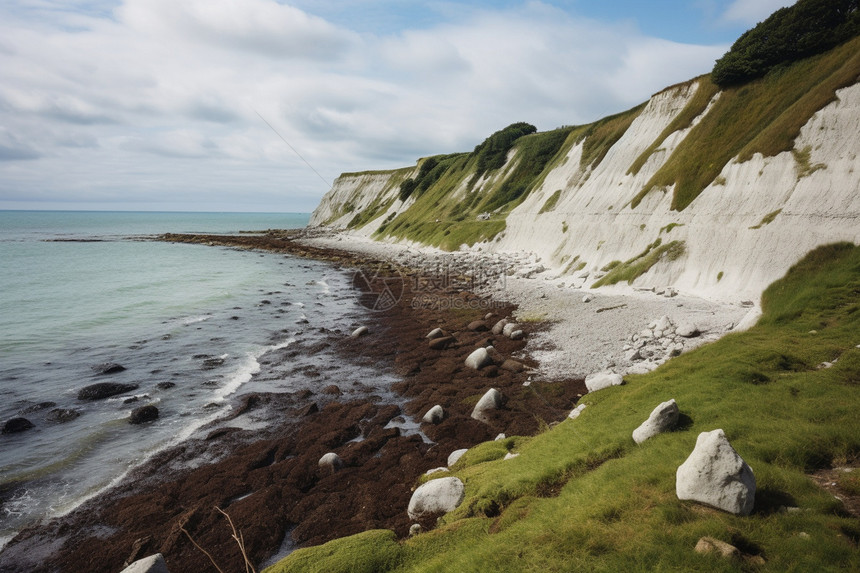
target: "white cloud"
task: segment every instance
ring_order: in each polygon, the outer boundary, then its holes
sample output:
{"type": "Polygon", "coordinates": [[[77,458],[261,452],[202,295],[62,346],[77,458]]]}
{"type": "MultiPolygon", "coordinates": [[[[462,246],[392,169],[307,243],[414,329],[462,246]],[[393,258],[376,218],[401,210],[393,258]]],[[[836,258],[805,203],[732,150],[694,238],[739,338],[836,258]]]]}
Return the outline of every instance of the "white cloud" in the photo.
{"type": "Polygon", "coordinates": [[[111,14],[101,2],[85,14],[57,11],[58,3],[42,0],[39,10],[51,8],[54,19],[29,19],[27,10],[0,16],[0,124],[0,202],[30,196],[41,200],[120,201],[185,204],[214,209],[213,201],[223,201],[226,209],[252,204],[276,210],[311,210],[327,187],[258,116],[257,112],[330,182],[341,172],[410,165],[421,155],[469,150],[486,136],[514,121],[528,121],[543,129],[591,121],[633,106],[663,87],[708,71],[725,47],[691,46],[645,37],[628,24],[616,25],[579,18],[536,1],[506,10],[473,9],[446,23],[382,36],[359,34],[274,0],[126,0],[111,14]]]}
{"type": "Polygon", "coordinates": [[[751,26],[765,19],[778,9],[795,4],[795,0],[734,0],[726,10],[723,16],[723,20],[751,26]]]}

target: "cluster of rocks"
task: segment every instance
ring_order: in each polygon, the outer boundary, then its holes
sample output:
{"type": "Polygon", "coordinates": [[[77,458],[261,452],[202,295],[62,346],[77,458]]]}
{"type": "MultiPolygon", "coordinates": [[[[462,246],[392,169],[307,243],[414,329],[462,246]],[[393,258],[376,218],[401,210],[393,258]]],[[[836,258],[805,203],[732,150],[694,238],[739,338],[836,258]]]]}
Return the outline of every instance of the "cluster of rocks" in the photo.
{"type": "Polygon", "coordinates": [[[630,336],[623,348],[625,361],[634,365],[629,371],[633,373],[640,373],[650,371],[671,358],[680,355],[685,349],[691,339],[699,337],[702,333],[697,325],[692,322],[682,322],[675,324],[668,316],[664,316],[659,319],[651,322],[643,330],[630,336]]]}
{"type": "MultiPolygon", "coordinates": [[[[417,520],[430,516],[446,513],[457,508],[464,498],[464,487],[462,481],[454,476],[430,480],[415,490],[407,508],[410,519],[417,520]]],[[[465,360],[465,366],[477,370],[488,368],[501,368],[517,372],[523,371],[524,365],[514,360],[506,359],[491,345],[477,347],[465,360]]],[[[471,413],[473,419],[490,424],[492,412],[504,407],[507,398],[496,388],[490,388],[483,394],[474,407],[471,413]]],[[[525,335],[519,324],[508,319],[498,320],[490,329],[486,321],[491,319],[491,315],[487,315],[483,321],[474,321],[467,326],[468,330],[480,332],[489,330],[492,334],[504,336],[514,340],[521,340],[525,335]]],[[[432,348],[435,342],[440,349],[455,341],[450,334],[438,328],[427,334],[432,348]],[[439,342],[448,342],[443,345],[439,342]]],[[[422,418],[422,423],[439,424],[445,419],[445,411],[442,405],[438,404],[430,408],[422,418]]],[[[427,475],[447,471],[466,453],[467,449],[454,450],[449,456],[446,467],[435,468],[428,471],[427,475]]],[[[416,524],[409,530],[412,535],[420,531],[420,525],[416,524]]],[[[504,434],[500,434],[497,439],[504,438],[504,434]]]]}
{"type": "MultiPolygon", "coordinates": [[[[99,382],[81,388],[78,392],[77,399],[83,402],[91,402],[103,400],[139,389],[139,384],[127,384],[115,382],[99,382]]],[[[20,413],[27,414],[45,410],[49,410],[45,418],[49,423],[66,423],[76,419],[82,415],[81,410],[70,408],[58,408],[56,402],[43,402],[28,407],[20,413]]],[[[151,404],[133,409],[127,421],[134,425],[146,423],[158,419],[159,413],[158,408],[151,404]]],[[[16,434],[35,428],[36,424],[26,417],[21,416],[11,418],[4,423],[0,433],[5,434],[16,434]]],[[[118,373],[126,370],[125,366],[115,363],[103,363],[92,367],[95,376],[105,376],[118,373]]],[[[166,389],[176,385],[169,382],[158,384],[159,389],[166,389]]],[[[130,398],[123,403],[131,403],[138,398],[130,398]]]]}
{"type": "MultiPolygon", "coordinates": [[[[695,447],[686,460],[676,470],[676,494],[679,499],[694,501],[741,516],[749,515],[753,511],[756,489],[756,480],[751,468],[732,447],[722,429],[699,433],[695,447]]],[[[638,445],[659,434],[676,428],[681,412],[675,400],[671,399],[658,405],[644,422],[632,432],[632,438],[638,445]]],[[[581,404],[569,413],[569,419],[577,419],[587,406],[581,404]]]]}

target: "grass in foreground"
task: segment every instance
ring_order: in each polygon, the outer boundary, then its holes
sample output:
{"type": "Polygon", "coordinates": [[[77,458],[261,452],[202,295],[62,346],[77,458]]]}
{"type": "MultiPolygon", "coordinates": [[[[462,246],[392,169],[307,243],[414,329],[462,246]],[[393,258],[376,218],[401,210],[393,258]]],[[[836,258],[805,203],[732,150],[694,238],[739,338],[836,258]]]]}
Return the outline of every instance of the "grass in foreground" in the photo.
{"type": "Polygon", "coordinates": [[[627,377],[626,384],[583,397],[588,406],[578,419],[565,421],[539,435],[482,444],[470,449],[453,470],[466,484],[466,501],[434,530],[397,544],[390,532],[374,531],[298,551],[266,571],[518,571],[815,571],[860,570],[860,520],[847,516],[836,499],[819,489],[806,474],[820,468],[857,463],[860,453],[860,348],[860,247],[842,243],[814,250],[763,293],[764,314],[758,325],[747,332],[734,334],[673,360],[649,375],[627,377]],[[759,485],[753,515],[738,517],[675,498],[675,471],[691,452],[699,432],[723,428],[735,448],[752,467],[759,485]],[[674,397],[683,413],[680,428],[636,446],[630,435],[658,403],[674,397]],[[693,552],[698,539],[708,534],[766,560],[761,566],[693,552]],[[838,359],[831,369],[817,369],[817,364],[838,359]],[[506,462],[501,459],[508,450],[522,454],[506,462]]]}

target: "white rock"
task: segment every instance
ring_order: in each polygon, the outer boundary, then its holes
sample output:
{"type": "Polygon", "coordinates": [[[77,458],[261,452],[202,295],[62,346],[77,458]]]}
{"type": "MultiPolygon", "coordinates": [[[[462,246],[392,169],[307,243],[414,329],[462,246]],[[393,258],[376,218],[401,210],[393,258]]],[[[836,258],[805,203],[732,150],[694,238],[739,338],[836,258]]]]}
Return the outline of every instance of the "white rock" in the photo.
{"type": "Polygon", "coordinates": [[[416,523],[411,525],[409,530],[409,534],[410,536],[414,536],[418,535],[422,532],[422,528],[421,525],[416,523]]]}
{"type": "Polygon", "coordinates": [[[133,562],[120,573],[169,573],[167,566],[161,553],[158,553],[133,562]]]}
{"type": "Polygon", "coordinates": [[[449,468],[445,467],[436,467],[438,468],[433,468],[425,472],[425,475],[431,475],[435,473],[444,472],[450,472],[449,468]]]}
{"type": "Polygon", "coordinates": [[[505,324],[502,331],[502,334],[507,337],[510,337],[515,330],[519,330],[519,325],[514,322],[510,322],[505,324]]]}
{"type": "Polygon", "coordinates": [[[679,416],[679,410],[674,398],[658,405],[651,413],[648,419],[637,428],[633,432],[632,436],[634,441],[639,444],[656,435],[672,428],[677,423],[679,416]]]}
{"type": "Polygon", "coordinates": [[[655,324],[655,329],[662,331],[667,331],[671,330],[672,322],[667,316],[662,316],[655,324]]]}
{"type": "Polygon", "coordinates": [[[701,333],[698,327],[695,323],[689,322],[681,322],[677,327],[675,332],[679,336],[686,338],[690,338],[698,336],[701,333]]]}
{"type": "Polygon", "coordinates": [[[640,362],[630,367],[627,371],[628,374],[646,374],[657,368],[657,364],[650,362],[640,362]]]}
{"type": "Polygon", "coordinates": [[[489,422],[489,417],[487,413],[492,410],[496,410],[502,406],[504,401],[502,394],[496,388],[492,388],[486,392],[478,402],[471,413],[471,417],[480,421],[487,423],[489,422]]]}
{"type": "Polygon", "coordinates": [[[582,301],[583,303],[587,303],[591,302],[594,298],[592,295],[588,294],[587,294],[582,297],[582,301]]]}
{"type": "Polygon", "coordinates": [[[643,358],[640,354],[639,349],[630,349],[625,352],[624,359],[629,362],[640,360],[643,358]]]}
{"type": "Polygon", "coordinates": [[[360,326],[353,331],[350,336],[353,338],[356,338],[365,335],[369,333],[369,331],[368,327],[364,326],[360,326]]]}
{"type": "Polygon", "coordinates": [[[446,513],[457,508],[464,499],[465,489],[463,482],[454,476],[432,480],[420,486],[413,494],[409,503],[407,512],[410,519],[416,520],[426,516],[442,513],[446,513]]]}
{"type": "Polygon", "coordinates": [[[586,377],[585,382],[587,388],[589,392],[594,392],[606,388],[623,384],[623,379],[621,375],[613,372],[601,372],[592,374],[586,377]]]}
{"type": "Polygon", "coordinates": [[[422,421],[426,423],[439,424],[444,418],[444,411],[441,405],[435,405],[423,416],[422,421]]]}
{"type": "Polygon", "coordinates": [[[696,501],[737,515],[747,515],[753,510],[756,487],[756,481],[752,470],[733,448],[721,428],[713,431],[701,433],[698,437],[695,448],[685,462],[678,467],[676,474],[676,494],[679,499],[696,501]]]}
{"type": "Polygon", "coordinates": [[[520,330],[515,330],[510,334],[509,338],[514,341],[523,339],[525,335],[524,331],[520,330]]]}
{"type": "Polygon", "coordinates": [[[343,461],[336,453],[330,452],[322,456],[318,462],[318,466],[321,468],[329,468],[333,471],[337,471],[343,467],[343,461]]]}
{"type": "Polygon", "coordinates": [[[506,439],[506,434],[504,433],[500,433],[495,437],[494,441],[500,441],[506,439]]]}
{"type": "Polygon", "coordinates": [[[465,364],[466,366],[477,370],[492,363],[492,359],[489,354],[486,348],[481,347],[472,352],[465,360],[465,364]]]}
{"type": "Polygon", "coordinates": [[[436,328],[432,330],[426,335],[427,340],[428,339],[432,339],[439,338],[444,336],[444,331],[440,328],[436,328]]]}
{"type": "Polygon", "coordinates": [[[575,419],[579,417],[582,412],[587,406],[586,404],[579,404],[569,413],[568,418],[571,419],[575,419]]]}
{"type": "Polygon", "coordinates": [[[501,319],[492,327],[491,332],[495,335],[502,334],[504,328],[508,321],[507,319],[501,319]]]}
{"type": "Polygon", "coordinates": [[[459,449],[452,452],[449,456],[447,460],[447,465],[449,468],[455,464],[469,449],[459,449]]]}
{"type": "Polygon", "coordinates": [[[513,459],[519,456],[521,454],[517,453],[513,453],[509,452],[505,455],[504,460],[508,460],[513,459]]]}
{"type": "Polygon", "coordinates": [[[640,339],[649,339],[649,340],[653,338],[653,334],[652,330],[648,329],[643,329],[639,334],[640,339]]]}

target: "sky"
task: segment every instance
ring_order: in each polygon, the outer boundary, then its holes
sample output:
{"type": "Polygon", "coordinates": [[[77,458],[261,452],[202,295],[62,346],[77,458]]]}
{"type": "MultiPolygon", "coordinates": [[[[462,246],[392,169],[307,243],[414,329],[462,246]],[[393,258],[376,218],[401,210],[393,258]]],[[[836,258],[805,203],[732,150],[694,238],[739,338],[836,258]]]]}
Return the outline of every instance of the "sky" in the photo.
{"type": "Polygon", "coordinates": [[[793,0],[504,0],[500,1],[368,0],[6,0],[0,4],[0,209],[311,212],[340,173],[410,166],[422,156],[471,150],[491,133],[517,121],[529,122],[542,131],[565,125],[585,124],[638,105],[663,88],[707,72],[743,32],[793,0]]]}

